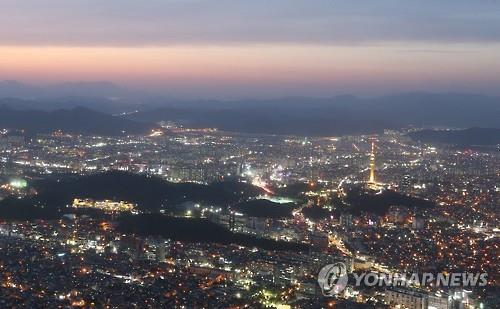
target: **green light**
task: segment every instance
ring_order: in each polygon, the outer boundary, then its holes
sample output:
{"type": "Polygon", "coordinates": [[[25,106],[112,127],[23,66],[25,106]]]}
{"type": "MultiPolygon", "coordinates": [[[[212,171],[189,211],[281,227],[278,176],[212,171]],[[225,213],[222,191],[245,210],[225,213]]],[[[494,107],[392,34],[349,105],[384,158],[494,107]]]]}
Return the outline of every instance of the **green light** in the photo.
{"type": "Polygon", "coordinates": [[[11,186],[15,188],[22,189],[22,188],[26,188],[28,184],[26,180],[22,179],[13,179],[10,183],[11,186]]]}

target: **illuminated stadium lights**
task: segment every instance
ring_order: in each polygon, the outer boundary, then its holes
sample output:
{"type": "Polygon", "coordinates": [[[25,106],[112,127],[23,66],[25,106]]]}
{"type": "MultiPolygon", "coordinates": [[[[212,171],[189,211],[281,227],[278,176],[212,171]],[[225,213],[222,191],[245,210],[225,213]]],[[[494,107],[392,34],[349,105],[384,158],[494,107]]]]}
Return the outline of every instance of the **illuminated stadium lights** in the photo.
{"type": "Polygon", "coordinates": [[[130,212],[134,212],[135,208],[136,208],[136,204],[131,203],[123,201],[118,201],[120,202],[109,200],[105,200],[95,201],[91,199],[79,199],[75,198],[72,206],[75,208],[91,208],[103,210],[104,212],[111,213],[130,212]]]}

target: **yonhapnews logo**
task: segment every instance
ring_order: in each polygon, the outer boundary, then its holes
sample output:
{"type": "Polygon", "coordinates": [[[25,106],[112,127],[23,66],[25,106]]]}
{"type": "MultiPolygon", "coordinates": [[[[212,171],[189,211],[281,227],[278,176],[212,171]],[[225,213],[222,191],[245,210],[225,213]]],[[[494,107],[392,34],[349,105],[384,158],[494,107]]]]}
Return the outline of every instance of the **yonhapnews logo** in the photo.
{"type": "MultiPolygon", "coordinates": [[[[440,273],[436,275],[431,273],[414,274],[401,274],[397,273],[391,274],[369,272],[367,273],[351,273],[355,280],[355,286],[359,286],[372,287],[376,286],[399,287],[424,286],[431,284],[435,286],[461,287],[486,286],[488,282],[487,277],[487,273],[448,273],[446,274],[440,273]]],[[[318,275],[318,283],[324,296],[333,296],[342,292],[346,287],[348,283],[348,279],[347,267],[343,262],[332,264],[328,264],[321,269],[318,275]]]]}
{"type": "Polygon", "coordinates": [[[329,264],[323,267],[320,271],[318,275],[318,284],[320,285],[322,292],[324,296],[332,296],[340,293],[346,288],[348,281],[347,267],[343,262],[339,262],[334,264],[329,264]]]}

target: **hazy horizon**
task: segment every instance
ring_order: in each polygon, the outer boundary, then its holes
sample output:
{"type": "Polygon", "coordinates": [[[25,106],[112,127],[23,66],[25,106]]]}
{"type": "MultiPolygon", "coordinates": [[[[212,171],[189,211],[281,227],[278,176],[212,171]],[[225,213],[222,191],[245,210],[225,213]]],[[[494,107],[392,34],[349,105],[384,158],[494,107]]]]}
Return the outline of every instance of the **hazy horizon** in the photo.
{"type": "Polygon", "coordinates": [[[194,0],[184,1],[81,1],[48,0],[43,2],[2,0],[0,4],[4,25],[0,31],[0,80],[19,80],[30,84],[45,85],[54,83],[105,80],[131,88],[170,95],[174,97],[227,99],[302,96],[326,97],[344,94],[368,96],[417,91],[438,92],[461,92],[500,95],[500,2],[482,1],[481,5],[468,1],[405,1],[383,0],[375,2],[327,1],[223,1],[211,2],[194,0]]]}
{"type": "Polygon", "coordinates": [[[413,89],[389,92],[366,93],[344,92],[332,93],[323,95],[317,94],[294,94],[272,95],[264,96],[260,95],[234,96],[222,94],[218,96],[202,95],[198,96],[194,95],[176,95],[164,89],[153,89],[131,86],[108,80],[78,80],[54,82],[47,82],[33,83],[21,80],[9,79],[4,79],[0,81],[0,91],[7,91],[10,84],[12,87],[12,92],[19,92],[17,87],[27,87],[40,91],[39,95],[4,95],[0,92],[0,99],[12,98],[29,99],[39,99],[62,98],[66,96],[89,97],[115,99],[125,99],[142,95],[146,98],[151,97],[155,97],[173,100],[195,101],[199,100],[206,101],[243,101],[247,100],[268,101],[286,99],[296,99],[305,98],[322,100],[323,99],[333,99],[345,97],[354,97],[360,99],[372,99],[395,96],[410,95],[473,95],[495,98],[500,98],[500,94],[491,94],[471,91],[449,90],[451,91],[443,90],[413,89]],[[115,87],[117,92],[123,93],[127,94],[123,96],[116,96],[105,94],[108,90],[112,91],[115,87]],[[93,87],[97,90],[95,93],[87,92],[86,95],[81,95],[82,91],[91,91],[93,87]]]}

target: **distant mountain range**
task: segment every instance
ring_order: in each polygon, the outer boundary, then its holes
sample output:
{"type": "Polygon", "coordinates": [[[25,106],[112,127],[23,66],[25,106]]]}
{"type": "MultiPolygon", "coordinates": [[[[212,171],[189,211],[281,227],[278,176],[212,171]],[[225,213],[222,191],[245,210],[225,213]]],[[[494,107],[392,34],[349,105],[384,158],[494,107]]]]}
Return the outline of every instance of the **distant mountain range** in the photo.
{"type": "Polygon", "coordinates": [[[189,127],[213,127],[227,131],[255,133],[324,136],[381,132],[384,129],[394,129],[411,126],[422,127],[483,127],[500,128],[500,98],[474,94],[444,93],[440,94],[419,92],[369,98],[360,98],[350,95],[338,96],[330,98],[316,98],[300,97],[260,100],[219,101],[215,100],[182,100],[160,95],[130,90],[108,82],[82,83],[68,83],[43,87],[35,87],[14,81],[0,82],[0,107],[7,107],[13,110],[34,110],[53,111],[61,109],[72,109],[80,106],[109,114],[120,114],[129,120],[145,122],[173,121],[189,127]]]}
{"type": "Polygon", "coordinates": [[[0,108],[7,108],[12,110],[25,111],[32,111],[34,110],[52,112],[58,110],[67,110],[82,107],[106,114],[119,114],[137,111],[145,107],[138,104],[131,103],[100,97],[89,97],[67,96],[69,97],[46,98],[34,99],[10,98],[0,98],[0,108]]]}
{"type": "Polygon", "coordinates": [[[86,108],[80,107],[69,110],[57,110],[52,112],[29,110],[31,111],[21,111],[0,107],[0,128],[17,129],[24,130],[28,133],[50,133],[59,130],[68,133],[90,135],[109,135],[142,134],[151,131],[155,126],[151,124],[143,122],[138,122],[97,112],[86,108]]]}
{"type": "Polygon", "coordinates": [[[471,129],[459,130],[424,130],[410,133],[409,136],[414,140],[426,143],[451,144],[461,146],[475,146],[500,145],[500,129],[492,128],[469,128],[471,129]]]}
{"type": "Polygon", "coordinates": [[[344,96],[328,99],[294,98],[264,101],[212,102],[178,105],[142,111],[128,115],[129,119],[144,121],[172,120],[190,127],[215,127],[222,130],[252,133],[264,133],[320,136],[371,133],[380,132],[385,129],[393,129],[411,126],[422,127],[426,126],[467,127],[479,126],[486,127],[500,127],[500,98],[466,94],[437,94],[413,93],[368,99],[362,99],[351,96],[344,96]]]}
{"type": "Polygon", "coordinates": [[[35,86],[11,80],[4,81],[0,81],[0,97],[6,97],[30,99],[38,99],[50,97],[75,96],[86,96],[95,97],[114,98],[127,97],[132,95],[135,93],[127,89],[106,81],[90,82],[72,82],[56,84],[42,87],[35,86]]]}
{"type": "Polygon", "coordinates": [[[80,106],[111,114],[115,113],[130,112],[141,108],[141,99],[149,96],[145,93],[132,91],[109,82],[87,82],[55,84],[50,86],[42,87],[33,86],[15,81],[0,81],[0,107],[7,107],[18,110],[35,110],[52,111],[60,109],[71,109],[80,106]]]}

